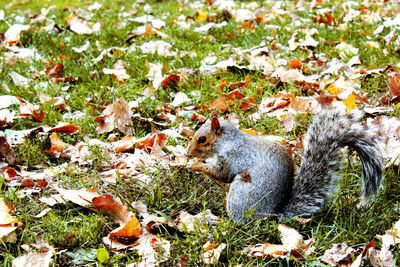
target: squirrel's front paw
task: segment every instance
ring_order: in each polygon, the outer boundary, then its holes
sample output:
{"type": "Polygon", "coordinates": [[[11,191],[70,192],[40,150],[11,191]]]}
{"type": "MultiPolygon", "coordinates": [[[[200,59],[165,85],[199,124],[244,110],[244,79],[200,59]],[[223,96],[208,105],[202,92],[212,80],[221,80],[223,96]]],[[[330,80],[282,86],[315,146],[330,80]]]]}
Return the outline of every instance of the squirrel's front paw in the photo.
{"type": "Polygon", "coordinates": [[[204,170],[205,166],[204,166],[205,164],[201,162],[197,161],[192,161],[194,162],[189,162],[188,167],[189,168],[194,171],[197,171],[202,172],[204,170]]]}

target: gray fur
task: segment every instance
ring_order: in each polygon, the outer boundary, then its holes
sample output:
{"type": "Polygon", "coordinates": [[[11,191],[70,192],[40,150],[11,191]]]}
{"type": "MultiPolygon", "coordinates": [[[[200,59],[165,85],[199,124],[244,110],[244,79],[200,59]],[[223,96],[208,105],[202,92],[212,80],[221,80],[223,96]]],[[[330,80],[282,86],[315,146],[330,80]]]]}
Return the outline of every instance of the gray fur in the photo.
{"type": "Polygon", "coordinates": [[[354,149],[358,154],[362,163],[363,175],[363,195],[364,201],[374,196],[377,192],[381,183],[382,175],[382,158],[380,149],[378,145],[379,139],[372,131],[357,122],[358,118],[355,114],[344,116],[340,113],[326,112],[315,118],[308,130],[307,143],[299,173],[290,200],[282,211],[283,216],[287,218],[297,215],[309,216],[318,211],[324,206],[326,199],[330,197],[333,184],[338,180],[338,176],[334,174],[339,168],[342,157],[342,148],[348,146],[354,149]]]}
{"type": "MultiPolygon", "coordinates": [[[[227,197],[227,209],[235,221],[246,221],[246,213],[249,212],[253,218],[266,217],[277,215],[287,218],[298,215],[309,216],[323,208],[327,199],[331,195],[333,185],[338,178],[335,173],[339,168],[343,152],[343,147],[348,146],[354,149],[359,155],[363,169],[363,196],[367,200],[377,193],[381,182],[382,173],[381,171],[382,159],[378,143],[378,137],[367,128],[357,122],[359,117],[354,114],[346,116],[340,112],[328,112],[323,113],[315,118],[309,128],[306,140],[306,146],[299,174],[294,185],[293,163],[291,158],[284,147],[277,143],[269,141],[262,137],[252,136],[237,129],[227,121],[221,120],[222,135],[217,138],[211,153],[216,157],[216,163],[207,163],[209,167],[214,168],[218,167],[217,175],[225,177],[216,177],[221,181],[232,183],[227,197]],[[245,181],[241,175],[244,170],[252,181],[245,181]]],[[[196,133],[195,137],[210,131],[210,124],[208,120],[196,133]]]]}

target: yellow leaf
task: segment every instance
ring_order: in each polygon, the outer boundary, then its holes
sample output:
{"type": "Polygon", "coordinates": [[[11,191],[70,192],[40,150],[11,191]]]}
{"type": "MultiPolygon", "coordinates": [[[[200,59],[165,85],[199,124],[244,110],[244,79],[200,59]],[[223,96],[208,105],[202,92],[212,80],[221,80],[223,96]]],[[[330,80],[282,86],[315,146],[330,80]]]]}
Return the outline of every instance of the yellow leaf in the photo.
{"type": "Polygon", "coordinates": [[[357,108],[357,106],[355,102],[356,98],[355,94],[353,93],[355,92],[352,92],[347,99],[343,101],[343,103],[347,108],[347,113],[348,113],[352,110],[356,108],[357,108]]]}
{"type": "Polygon", "coordinates": [[[241,130],[246,133],[252,135],[258,136],[262,134],[261,133],[257,131],[252,129],[248,129],[242,128],[241,130]]]}
{"type": "Polygon", "coordinates": [[[75,16],[75,12],[72,12],[71,14],[67,16],[65,20],[65,24],[69,24],[75,16]]]}
{"type": "Polygon", "coordinates": [[[333,84],[330,84],[327,88],[328,92],[333,95],[337,95],[343,92],[343,90],[337,87],[333,84]]]}
{"type": "Polygon", "coordinates": [[[208,16],[208,15],[205,11],[199,10],[198,13],[197,21],[200,23],[201,23],[207,20],[208,16]]]}

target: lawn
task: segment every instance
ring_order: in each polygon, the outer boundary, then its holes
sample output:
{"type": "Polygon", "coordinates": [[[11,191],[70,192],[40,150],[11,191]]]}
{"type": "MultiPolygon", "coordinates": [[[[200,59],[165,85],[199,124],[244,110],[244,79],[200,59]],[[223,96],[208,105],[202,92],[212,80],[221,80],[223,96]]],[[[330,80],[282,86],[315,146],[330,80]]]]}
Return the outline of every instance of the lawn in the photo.
{"type": "Polygon", "coordinates": [[[313,265],[344,264],[356,266],[396,265],[400,254],[396,223],[400,218],[399,152],[400,148],[400,11],[398,1],[230,1],[97,1],[4,1],[0,2],[0,189],[0,260],[4,266],[28,266],[27,260],[45,266],[98,266],[207,265],[313,265]],[[361,166],[356,153],[348,151],[339,172],[342,177],[326,207],[307,221],[251,220],[245,224],[234,222],[224,209],[228,186],[189,169],[185,150],[194,133],[213,111],[225,115],[250,134],[272,136],[287,147],[299,167],[303,150],[302,141],[313,116],[329,106],[351,112],[364,111],[363,123],[373,127],[381,137],[386,159],[383,169],[384,179],[378,196],[367,206],[360,206],[361,166]],[[289,249],[280,235],[290,226],[301,235],[299,246],[289,249]],[[248,252],[257,245],[280,244],[284,245],[266,251],[248,252]]]}

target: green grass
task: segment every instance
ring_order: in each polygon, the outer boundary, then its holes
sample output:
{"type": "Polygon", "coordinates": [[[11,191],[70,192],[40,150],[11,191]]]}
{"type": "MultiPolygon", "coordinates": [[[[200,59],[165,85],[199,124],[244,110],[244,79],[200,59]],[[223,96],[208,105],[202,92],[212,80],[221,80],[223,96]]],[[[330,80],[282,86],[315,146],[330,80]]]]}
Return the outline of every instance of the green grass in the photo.
{"type": "MultiPolygon", "coordinates": [[[[17,59],[15,66],[0,62],[0,93],[18,96],[34,104],[39,104],[39,91],[53,97],[63,96],[71,112],[84,112],[83,117],[62,118],[65,113],[50,104],[40,105],[44,113],[43,122],[26,119],[15,119],[11,126],[4,127],[0,130],[17,131],[45,125],[53,127],[61,121],[73,122],[80,128],[76,134],[59,134],[63,141],[72,144],[95,138],[107,142],[108,134],[97,134],[95,118],[101,114],[102,108],[123,96],[128,102],[140,97],[152,83],[146,77],[148,71],[146,63],[159,63],[168,70],[167,74],[177,73],[180,68],[197,70],[206,56],[217,55],[217,63],[234,55],[235,48],[247,49],[259,45],[263,40],[270,49],[269,56],[279,59],[307,61],[312,53],[324,53],[327,61],[340,57],[336,46],[341,40],[358,48],[363,69],[383,68],[398,64],[398,43],[385,41],[382,37],[389,33],[389,29],[378,35],[369,34],[369,40],[363,32],[373,32],[382,22],[365,23],[359,17],[342,27],[315,23],[313,19],[319,16],[317,10],[322,8],[299,10],[291,0],[283,4],[291,14],[308,21],[297,27],[292,19],[292,15],[272,16],[267,23],[253,23],[254,31],[240,32],[241,24],[231,18],[225,28],[211,30],[204,34],[194,32],[192,28],[206,24],[188,19],[193,25],[186,30],[171,22],[180,15],[195,16],[195,12],[181,1],[147,1],[152,8],[151,14],[167,22],[162,31],[170,36],[165,40],[173,45],[173,50],[195,52],[193,56],[166,56],[142,53],[139,48],[128,51],[132,46],[139,46],[148,41],[163,40],[157,35],[133,37],[131,32],[142,24],[128,21],[121,13],[127,12],[129,18],[145,15],[144,5],[122,1],[101,1],[103,8],[94,10],[90,22],[102,21],[101,32],[88,35],[79,35],[68,30],[64,19],[73,12],[84,17],[90,2],[74,1],[2,1],[0,6],[5,12],[5,20],[0,21],[0,34],[24,17],[26,23],[43,7],[56,6],[48,13],[46,22],[34,22],[29,30],[22,33],[18,47],[36,48],[43,61],[17,59]],[[319,32],[312,37],[321,43],[316,48],[289,50],[272,48],[273,41],[285,47],[295,32],[298,40],[306,38],[305,31],[314,28],[319,32]],[[55,63],[63,63],[65,77],[75,77],[76,83],[49,82],[43,70],[55,63]],[[118,60],[126,61],[130,78],[119,84],[115,78],[102,72],[103,68],[112,68],[118,60]],[[15,85],[8,74],[13,71],[31,79],[30,86],[26,88],[15,85]],[[103,50],[115,46],[115,51],[96,64],[92,62],[103,50]],[[88,40],[91,44],[89,49],[81,53],[74,52],[72,48],[82,46],[88,40]],[[53,31],[45,32],[44,27],[54,23],[63,31],[59,33],[53,31]],[[380,49],[367,48],[367,41],[377,41],[380,49]],[[268,24],[276,25],[276,29],[268,28],[268,24]],[[216,41],[208,41],[206,35],[216,41]]],[[[189,254],[188,266],[201,265],[202,246],[208,241],[227,244],[217,265],[239,265],[246,266],[271,264],[278,265],[320,265],[321,255],[335,243],[346,242],[355,249],[364,245],[393,225],[400,215],[400,190],[398,168],[384,169],[385,179],[379,195],[369,208],[356,208],[360,193],[361,165],[346,162],[342,171],[343,178],[334,196],[323,211],[315,215],[309,224],[302,224],[292,221],[285,222],[299,231],[306,238],[314,238],[316,252],[304,258],[276,259],[249,258],[240,253],[246,246],[264,242],[279,243],[278,222],[271,220],[253,220],[244,225],[234,223],[224,209],[226,193],[229,187],[218,183],[202,175],[193,173],[186,168],[156,169],[142,168],[154,180],[150,186],[141,187],[132,179],[119,180],[114,184],[105,183],[99,173],[109,169],[112,163],[107,150],[98,146],[91,146],[88,157],[90,163],[82,166],[72,163],[67,159],[57,159],[46,153],[50,147],[48,137],[30,137],[14,150],[21,169],[37,170],[39,163],[45,163],[52,168],[66,162],[78,169],[76,173],[66,172],[56,176],[53,181],[68,189],[95,188],[101,193],[108,193],[121,198],[123,202],[129,204],[133,201],[144,201],[150,212],[174,220],[179,212],[184,210],[192,214],[209,209],[223,219],[218,225],[208,226],[206,233],[194,232],[181,235],[165,233],[159,235],[171,242],[171,254],[165,265],[172,266],[179,263],[181,256],[189,254]]],[[[100,239],[116,227],[111,217],[72,204],[55,205],[47,216],[38,219],[34,216],[47,207],[38,198],[55,193],[54,189],[45,188],[38,193],[23,195],[21,188],[8,186],[4,175],[0,180],[0,197],[15,208],[15,214],[25,225],[17,230],[18,240],[16,244],[0,243],[0,262],[9,267],[13,259],[25,253],[21,248],[22,244],[34,243],[37,235],[60,251],[67,250],[55,258],[54,266],[101,265],[96,256],[96,249],[104,247],[100,239]],[[76,235],[71,241],[65,241],[69,234],[76,235]]],[[[297,96],[306,96],[312,92],[303,93],[294,83],[277,83],[259,71],[247,73],[222,70],[209,75],[197,72],[182,79],[176,88],[156,89],[147,96],[136,111],[144,118],[157,118],[163,105],[172,101],[176,92],[197,93],[200,97],[193,97],[190,104],[195,105],[207,103],[222,94],[230,92],[229,85],[250,76],[251,82],[248,87],[240,89],[245,97],[253,96],[257,105],[265,97],[285,90],[297,96]],[[225,78],[227,86],[220,90],[215,89],[221,82],[225,78]]],[[[296,124],[292,132],[285,132],[280,124],[283,118],[263,116],[254,122],[248,118],[256,109],[244,110],[240,108],[241,101],[235,100],[228,108],[226,114],[237,113],[242,128],[252,128],[269,135],[281,135],[291,142],[305,134],[312,115],[295,115],[296,124]]],[[[377,105],[388,90],[387,73],[362,76],[357,79],[372,105],[377,105]]],[[[120,266],[140,260],[140,256],[134,251],[119,253],[109,250],[110,257],[108,265],[120,266]]],[[[134,120],[133,126],[137,139],[152,132],[151,124],[134,120]]],[[[193,129],[199,125],[188,118],[180,117],[178,123],[171,123],[172,128],[177,129],[182,125],[193,129]]],[[[188,145],[186,140],[169,140],[170,145],[188,145]]],[[[332,12],[338,19],[344,15],[344,10],[340,8],[332,12]]],[[[215,14],[221,11],[203,6],[203,10],[215,14]]],[[[371,0],[371,10],[378,10],[381,6],[371,0]]],[[[263,3],[267,14],[274,2],[263,3]]],[[[249,64],[242,58],[235,57],[239,65],[249,64]]],[[[0,56],[10,51],[1,45],[0,56]]],[[[396,259],[400,256],[399,247],[393,249],[396,259]]],[[[384,6],[391,10],[397,8],[384,1],[384,6]]],[[[320,74],[319,68],[312,68],[310,74],[320,74]]],[[[321,7],[332,8],[333,4],[327,1],[321,7]]],[[[9,108],[19,114],[18,104],[9,108]]],[[[298,164],[300,151],[295,151],[294,156],[298,164]]],[[[333,79],[344,76],[340,70],[338,76],[329,76],[333,79]]],[[[178,112],[180,108],[172,108],[172,113],[178,112]]],[[[398,110],[392,115],[400,118],[398,110]]],[[[346,63],[351,57],[341,60],[346,63]]],[[[364,103],[357,103],[361,109],[364,103]]],[[[155,125],[161,130],[165,127],[155,125]]]]}

